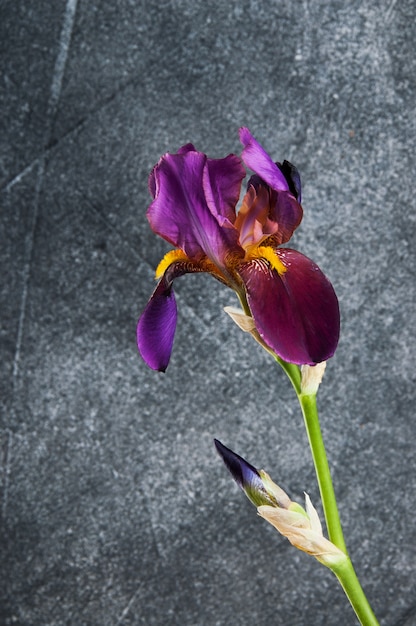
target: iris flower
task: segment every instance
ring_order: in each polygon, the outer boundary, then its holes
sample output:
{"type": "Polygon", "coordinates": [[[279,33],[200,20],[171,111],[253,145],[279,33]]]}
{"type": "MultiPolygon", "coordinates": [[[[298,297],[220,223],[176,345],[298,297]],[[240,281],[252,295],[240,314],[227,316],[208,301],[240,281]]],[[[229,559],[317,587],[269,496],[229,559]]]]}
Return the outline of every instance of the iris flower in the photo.
{"type": "Polygon", "coordinates": [[[152,230],[176,248],[165,255],[155,273],[159,281],[138,323],[137,340],[139,351],[147,365],[156,370],[165,371],[171,355],[177,319],[177,310],[172,281],[187,273],[206,272],[236,292],[245,314],[251,316],[261,340],[278,356],[287,362],[312,365],[326,360],[335,352],[339,335],[339,311],[337,298],[331,284],[314,262],[299,252],[281,245],[287,243],[302,220],[301,185],[297,169],[287,161],[275,163],[247,128],[240,128],[240,139],[243,145],[242,160],[233,153],[221,159],[211,159],[187,143],[174,154],[165,154],[154,167],[149,178],[149,187],[153,200],[148,209],[147,216],[152,230]],[[249,181],[240,209],[236,212],[242,181],[246,174],[243,163],[254,172],[249,181]]]}

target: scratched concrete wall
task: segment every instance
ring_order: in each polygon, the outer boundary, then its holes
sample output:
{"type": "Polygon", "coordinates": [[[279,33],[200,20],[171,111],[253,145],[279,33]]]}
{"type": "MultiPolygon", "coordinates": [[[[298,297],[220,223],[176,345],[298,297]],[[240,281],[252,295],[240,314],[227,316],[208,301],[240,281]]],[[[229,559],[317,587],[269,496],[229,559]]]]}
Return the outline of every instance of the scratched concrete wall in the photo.
{"type": "Polygon", "coordinates": [[[246,124],[276,159],[291,159],[303,174],[305,219],[292,244],[319,263],[337,289],[342,313],[342,336],[336,356],[331,360],[320,396],[322,424],[347,539],[360,579],[383,625],[416,625],[416,531],[414,519],[416,421],[414,411],[414,284],[415,66],[416,12],[413,0],[287,2],[275,0],[125,0],[33,2],[13,0],[0,5],[1,123],[0,183],[1,223],[1,357],[0,364],[2,531],[1,548],[0,623],[9,626],[84,625],[237,626],[353,624],[354,617],[330,572],[295,549],[263,522],[230,480],[212,446],[214,436],[268,472],[300,501],[304,490],[320,503],[298,406],[283,373],[222,314],[222,306],[235,303],[233,294],[203,275],[178,279],[179,322],[173,358],[165,376],[148,370],[135,352],[135,322],[153,287],[153,270],[168,247],[151,233],[145,218],[148,173],[161,154],[189,141],[215,158],[240,149],[236,129],[246,124]]]}

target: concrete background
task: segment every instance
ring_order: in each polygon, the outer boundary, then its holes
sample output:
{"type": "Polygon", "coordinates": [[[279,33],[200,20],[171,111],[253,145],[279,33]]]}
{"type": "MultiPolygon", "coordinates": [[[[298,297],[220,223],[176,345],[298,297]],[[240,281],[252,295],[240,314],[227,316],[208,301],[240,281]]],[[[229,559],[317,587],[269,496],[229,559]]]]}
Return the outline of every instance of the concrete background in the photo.
{"type": "Polygon", "coordinates": [[[349,625],[356,621],[333,575],[308,556],[297,551],[260,518],[231,480],[212,446],[215,436],[269,474],[301,502],[304,489],[320,504],[300,412],[288,381],[264,352],[234,326],[221,307],[236,303],[234,294],[206,275],[178,279],[179,322],[172,361],[165,376],[148,370],[135,350],[135,324],[153,288],[153,270],[168,247],[151,232],[146,220],[148,173],[160,155],[190,141],[213,158],[240,151],[237,128],[246,124],[276,159],[290,159],[301,170],[305,218],[292,244],[320,264],[339,294],[343,334],[320,393],[321,419],[348,545],[361,580],[382,625],[416,625],[416,585],[414,357],[414,236],[416,9],[413,0],[286,2],[282,0],[100,0],[3,0],[0,6],[1,117],[0,192],[1,214],[1,548],[0,623],[5,626],[130,626],[349,625]]]}

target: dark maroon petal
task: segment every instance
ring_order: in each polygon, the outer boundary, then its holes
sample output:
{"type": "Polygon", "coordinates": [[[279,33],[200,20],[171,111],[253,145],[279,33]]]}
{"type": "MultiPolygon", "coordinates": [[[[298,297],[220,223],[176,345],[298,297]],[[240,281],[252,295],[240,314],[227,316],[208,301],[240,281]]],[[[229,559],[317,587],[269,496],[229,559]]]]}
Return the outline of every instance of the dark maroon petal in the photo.
{"type": "MultiPolygon", "coordinates": [[[[223,267],[225,258],[230,250],[238,249],[238,233],[231,223],[218,212],[220,220],[214,214],[213,207],[208,207],[205,191],[209,177],[205,172],[207,158],[203,153],[188,151],[177,155],[166,154],[159,162],[153,172],[155,199],[148,209],[148,218],[154,232],[185,252],[189,258],[197,261],[206,255],[219,267],[223,267]]],[[[216,194],[211,193],[210,203],[216,194]]]]}
{"type": "Polygon", "coordinates": [[[142,357],[148,366],[154,370],[165,371],[169,362],[172,350],[177,318],[177,310],[175,298],[171,281],[168,282],[164,276],[158,284],[137,324],[137,343],[138,349],[142,357]]]}
{"type": "Polygon", "coordinates": [[[239,272],[245,284],[249,304],[258,332],[265,342],[284,360],[291,363],[312,365],[325,360],[332,356],[337,346],[339,336],[340,322],[338,300],[331,284],[315,263],[295,250],[287,249],[274,250],[287,270],[280,276],[276,270],[272,270],[268,262],[262,259],[253,260],[240,266],[239,272]]]}
{"type": "Polygon", "coordinates": [[[235,208],[240,195],[241,183],[246,174],[240,158],[233,154],[231,154],[222,159],[208,159],[204,173],[204,188],[207,204],[214,216],[224,216],[229,222],[234,223],[236,215],[235,208]]]}
{"type": "Polygon", "coordinates": [[[276,190],[289,191],[289,186],[285,176],[268,154],[252,135],[247,128],[241,128],[239,132],[240,136],[240,140],[244,146],[242,157],[246,165],[257,174],[271,187],[276,190]]]}

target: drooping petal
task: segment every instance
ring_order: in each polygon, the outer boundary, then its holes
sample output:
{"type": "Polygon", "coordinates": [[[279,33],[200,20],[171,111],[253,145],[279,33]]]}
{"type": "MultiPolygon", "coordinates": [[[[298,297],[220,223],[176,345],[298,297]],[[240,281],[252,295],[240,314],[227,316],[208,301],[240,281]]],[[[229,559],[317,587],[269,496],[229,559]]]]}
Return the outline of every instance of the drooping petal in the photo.
{"type": "Polygon", "coordinates": [[[297,364],[315,364],[325,360],[332,356],[338,343],[340,323],[338,301],[331,284],[315,263],[297,251],[289,249],[279,249],[274,251],[284,271],[272,269],[270,262],[263,259],[254,259],[240,266],[239,273],[245,285],[249,305],[259,334],[269,347],[279,356],[286,361],[297,364]]]}
{"type": "MultiPolygon", "coordinates": [[[[231,250],[238,250],[238,233],[231,223],[218,211],[221,218],[221,224],[213,211],[213,203],[223,188],[223,184],[219,184],[209,199],[211,207],[208,207],[205,191],[211,178],[216,181],[215,173],[210,176],[204,173],[207,163],[207,157],[202,153],[190,150],[179,154],[166,154],[152,171],[150,187],[154,187],[154,201],[149,207],[147,215],[153,231],[175,246],[180,248],[192,259],[197,261],[206,255],[219,267],[225,266],[224,259],[231,250]]],[[[224,199],[222,209],[228,203],[224,199]]]]}
{"type": "Polygon", "coordinates": [[[241,183],[246,174],[240,158],[233,154],[231,154],[222,159],[207,159],[203,181],[206,200],[209,207],[214,216],[221,216],[226,218],[230,223],[234,223],[236,215],[235,208],[240,196],[241,183]]]}
{"type": "Polygon", "coordinates": [[[289,191],[289,186],[285,176],[273,160],[259,143],[252,135],[248,128],[242,127],[239,132],[240,140],[244,147],[242,157],[247,166],[252,170],[273,189],[285,191],[289,191]]]}
{"type": "Polygon", "coordinates": [[[221,276],[215,266],[205,258],[200,262],[196,262],[189,258],[180,250],[172,250],[166,254],[160,263],[156,271],[156,276],[161,277],[137,325],[137,346],[142,357],[150,368],[164,372],[169,362],[173,344],[177,318],[177,310],[175,298],[172,286],[175,279],[188,273],[196,273],[205,272],[210,273],[221,281],[221,276]]]}
{"type": "Polygon", "coordinates": [[[172,350],[177,318],[177,308],[171,281],[170,283],[163,277],[158,284],[137,324],[137,344],[139,352],[146,363],[150,368],[160,371],[165,371],[169,362],[172,350]]]}

